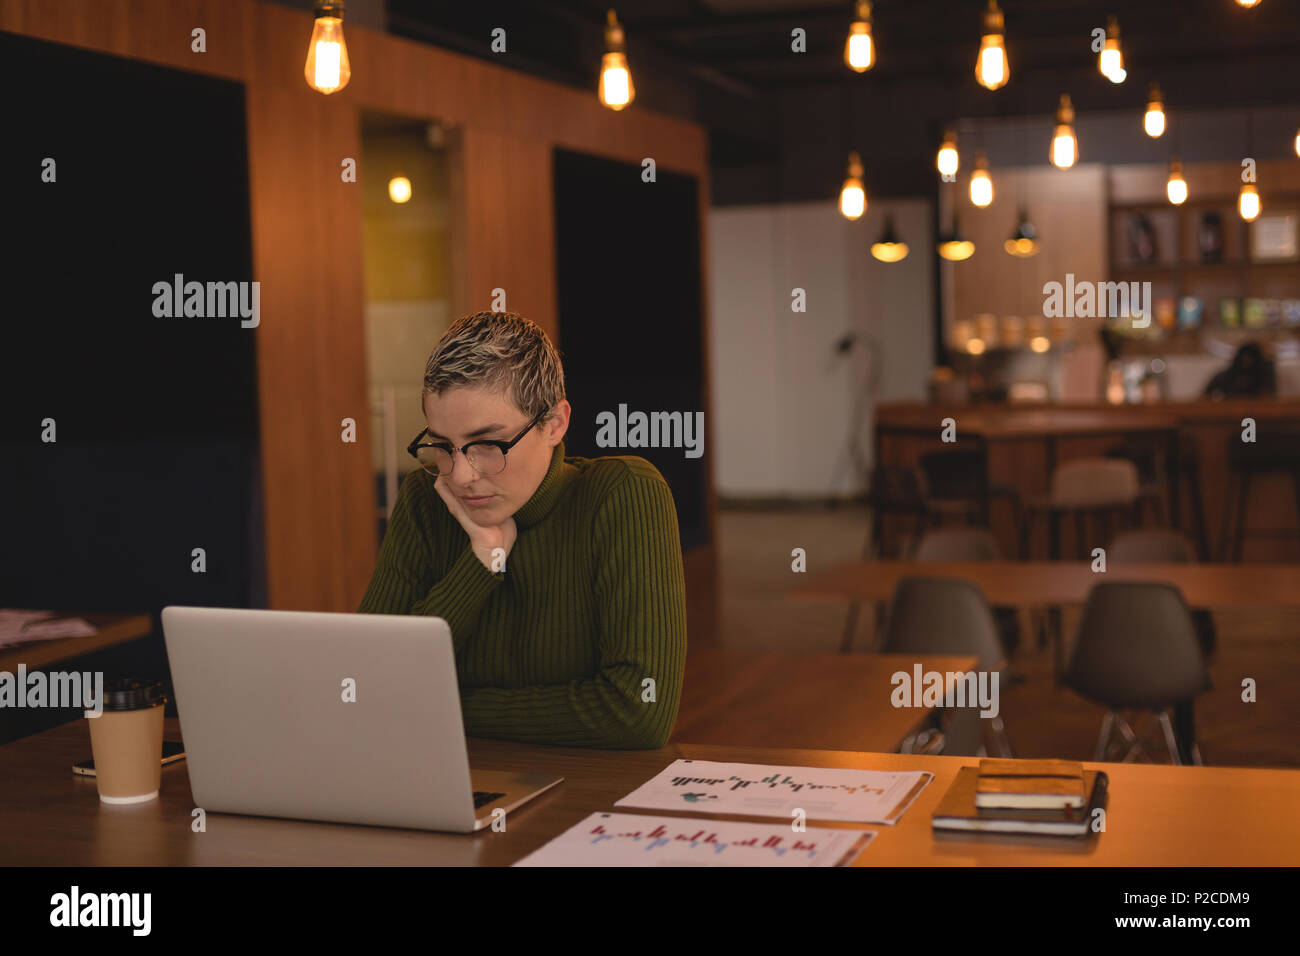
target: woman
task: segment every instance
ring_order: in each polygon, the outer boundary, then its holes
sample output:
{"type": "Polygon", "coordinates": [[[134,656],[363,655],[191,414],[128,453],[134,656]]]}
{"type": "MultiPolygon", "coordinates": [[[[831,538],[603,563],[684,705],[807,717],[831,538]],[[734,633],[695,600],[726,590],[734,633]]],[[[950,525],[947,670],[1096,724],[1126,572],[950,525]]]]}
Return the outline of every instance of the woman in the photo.
{"type": "Polygon", "coordinates": [[[511,312],[479,312],[459,319],[445,333],[427,362],[421,406],[428,424],[407,450],[422,463],[402,484],[360,613],[436,614],[452,628],[466,734],[560,745],[635,749],[662,747],[670,736],[679,704],[686,649],[685,589],[678,529],[671,490],[655,467],[640,457],[565,458],[563,439],[571,419],[557,350],[537,325],[511,312]]]}

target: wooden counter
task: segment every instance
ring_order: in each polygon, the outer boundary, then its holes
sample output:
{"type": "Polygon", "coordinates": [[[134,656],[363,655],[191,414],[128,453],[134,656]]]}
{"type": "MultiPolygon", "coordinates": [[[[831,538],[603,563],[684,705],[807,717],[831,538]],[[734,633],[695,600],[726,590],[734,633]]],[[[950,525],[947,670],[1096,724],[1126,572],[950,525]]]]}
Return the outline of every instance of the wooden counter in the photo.
{"type": "MultiPolygon", "coordinates": [[[[1162,504],[1172,523],[1206,545],[1201,559],[1216,559],[1228,495],[1229,466],[1226,453],[1229,439],[1240,435],[1243,418],[1254,418],[1259,434],[1278,426],[1300,426],[1300,399],[1261,398],[1113,406],[1099,403],[1067,403],[1047,405],[929,405],[921,403],[887,403],[876,408],[875,459],[879,463],[916,465],[925,453],[946,450],[983,449],[987,456],[987,481],[1016,488],[1023,500],[1047,493],[1052,469],[1061,462],[1080,457],[1100,455],[1123,441],[1147,446],[1164,458],[1181,456],[1195,461],[1197,486],[1186,476],[1175,486],[1162,487],[1162,504]],[[952,418],[956,424],[957,443],[943,443],[940,437],[943,419],[952,418]]],[[[1300,529],[1300,502],[1288,476],[1270,473],[1252,483],[1245,519],[1249,528],[1300,529]]],[[[1243,560],[1282,563],[1300,563],[1300,532],[1293,539],[1245,539],[1243,560]]],[[[1016,522],[1009,502],[994,498],[989,523],[1007,557],[1019,556],[1016,522]]],[[[1030,540],[1030,557],[1047,556],[1045,523],[1040,523],[1030,540]]],[[[1062,555],[1072,557],[1077,549],[1067,526],[1062,555]]]]}

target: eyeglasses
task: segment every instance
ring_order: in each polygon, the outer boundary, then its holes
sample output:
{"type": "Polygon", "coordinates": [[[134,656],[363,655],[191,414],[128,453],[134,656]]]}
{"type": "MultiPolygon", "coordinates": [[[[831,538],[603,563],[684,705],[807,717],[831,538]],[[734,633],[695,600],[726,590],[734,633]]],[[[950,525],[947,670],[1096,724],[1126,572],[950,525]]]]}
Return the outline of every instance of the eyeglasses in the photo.
{"type": "MultiPolygon", "coordinates": [[[[465,456],[472,468],[482,476],[491,476],[502,473],[506,466],[506,454],[546,415],[545,411],[540,414],[512,440],[508,441],[483,439],[470,442],[458,450],[465,456]]],[[[454,455],[457,450],[453,445],[443,442],[421,442],[428,432],[427,428],[421,431],[407,448],[408,452],[432,475],[451,474],[454,462],[454,455]]]]}

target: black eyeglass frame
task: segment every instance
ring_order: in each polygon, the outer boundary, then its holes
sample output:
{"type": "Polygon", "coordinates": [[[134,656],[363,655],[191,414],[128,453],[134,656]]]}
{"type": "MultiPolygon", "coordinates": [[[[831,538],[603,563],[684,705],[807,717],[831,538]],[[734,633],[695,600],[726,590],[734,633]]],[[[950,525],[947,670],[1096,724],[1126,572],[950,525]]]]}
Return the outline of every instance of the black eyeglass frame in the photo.
{"type": "Polygon", "coordinates": [[[422,447],[439,448],[448,452],[454,465],[455,454],[458,450],[469,462],[468,449],[478,445],[492,445],[497,447],[508,464],[508,452],[547,415],[547,411],[543,411],[513,439],[509,441],[488,439],[479,439],[467,443],[459,449],[447,442],[420,442],[428,432],[428,427],[424,428],[407,447],[408,453],[427,471],[427,467],[419,458],[418,449],[422,447]]]}

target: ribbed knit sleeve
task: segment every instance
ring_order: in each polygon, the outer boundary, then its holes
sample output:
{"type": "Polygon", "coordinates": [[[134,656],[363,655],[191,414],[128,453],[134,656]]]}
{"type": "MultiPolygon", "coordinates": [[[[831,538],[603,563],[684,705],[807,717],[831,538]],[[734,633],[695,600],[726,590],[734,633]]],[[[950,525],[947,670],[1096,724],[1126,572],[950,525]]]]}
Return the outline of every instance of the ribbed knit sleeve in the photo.
{"type": "Polygon", "coordinates": [[[466,734],[557,745],[628,749],[660,748],[668,742],[680,703],[687,642],[685,586],[679,534],[671,491],[659,472],[648,462],[631,456],[620,459],[624,474],[598,506],[592,523],[591,546],[594,552],[599,662],[595,675],[558,684],[510,688],[480,687],[461,690],[466,734]]]}
{"type": "Polygon", "coordinates": [[[444,618],[450,627],[457,653],[470,637],[478,614],[487,599],[501,585],[504,575],[490,572],[472,552],[467,534],[447,515],[436,521],[427,497],[434,493],[422,472],[413,471],[404,478],[386,531],[372,579],[357,612],[362,613],[430,615],[444,618]],[[447,553],[457,555],[442,574],[436,558],[447,553]],[[434,543],[427,535],[431,527],[448,539],[434,543]]]}

